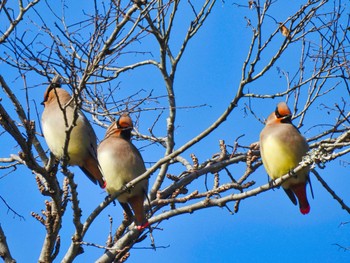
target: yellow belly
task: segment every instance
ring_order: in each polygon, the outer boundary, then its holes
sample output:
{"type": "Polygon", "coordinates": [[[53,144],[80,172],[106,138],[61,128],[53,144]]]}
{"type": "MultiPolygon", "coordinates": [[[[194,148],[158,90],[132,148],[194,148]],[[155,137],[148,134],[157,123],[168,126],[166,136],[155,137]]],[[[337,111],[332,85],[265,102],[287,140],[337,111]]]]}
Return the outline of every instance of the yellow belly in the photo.
{"type": "MultiPolygon", "coordinates": [[[[273,179],[277,179],[291,171],[302,161],[302,155],[298,152],[294,150],[288,145],[286,143],[277,141],[275,138],[268,138],[264,142],[261,153],[264,165],[265,168],[269,176],[273,179]]],[[[291,178],[287,181],[281,185],[285,188],[289,188],[289,186],[295,184],[300,183],[306,181],[309,168],[306,168],[297,173],[296,176],[291,178]]]]}
{"type": "MultiPolygon", "coordinates": [[[[110,195],[120,190],[129,182],[136,178],[140,175],[145,172],[143,162],[137,155],[132,152],[131,145],[127,142],[119,141],[119,144],[112,145],[108,150],[98,151],[98,159],[104,176],[106,181],[106,190],[110,195]]],[[[147,190],[147,183],[143,181],[133,187],[133,188],[119,196],[116,198],[121,202],[126,202],[131,197],[143,192],[147,190]]],[[[104,141],[100,144],[111,143],[107,141],[104,141]]]]}

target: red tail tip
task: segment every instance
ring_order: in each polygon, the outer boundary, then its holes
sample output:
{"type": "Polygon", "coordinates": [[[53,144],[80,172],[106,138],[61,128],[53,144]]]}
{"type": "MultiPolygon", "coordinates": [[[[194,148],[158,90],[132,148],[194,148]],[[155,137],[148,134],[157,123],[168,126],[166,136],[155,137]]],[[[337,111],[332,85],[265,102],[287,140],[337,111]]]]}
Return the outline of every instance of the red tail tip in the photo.
{"type": "Polygon", "coordinates": [[[300,212],[304,215],[309,213],[310,211],[310,206],[308,206],[304,208],[300,208],[300,212]]]}
{"type": "Polygon", "coordinates": [[[148,227],[150,226],[148,225],[150,225],[148,221],[147,222],[141,225],[136,225],[136,229],[140,231],[148,227]]]}
{"type": "Polygon", "coordinates": [[[295,195],[297,196],[299,204],[300,211],[303,215],[308,214],[310,210],[310,206],[307,199],[306,190],[306,185],[305,183],[301,183],[296,185],[295,185],[291,188],[295,195]]]}

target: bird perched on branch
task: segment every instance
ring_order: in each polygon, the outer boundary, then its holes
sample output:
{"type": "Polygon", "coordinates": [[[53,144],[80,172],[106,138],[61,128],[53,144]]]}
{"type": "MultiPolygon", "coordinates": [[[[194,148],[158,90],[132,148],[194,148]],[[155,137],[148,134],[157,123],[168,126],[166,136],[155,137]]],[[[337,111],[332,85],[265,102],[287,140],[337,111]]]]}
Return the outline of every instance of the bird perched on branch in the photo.
{"type": "Polygon", "coordinates": [[[97,156],[97,140],[96,135],[90,123],[81,110],[77,108],[75,101],[68,92],[61,88],[61,78],[56,76],[46,90],[44,94],[44,101],[41,103],[45,106],[41,120],[44,137],[50,150],[57,158],[62,159],[66,158],[69,165],[78,165],[91,181],[99,184],[101,188],[105,188],[105,182],[101,171],[99,167],[97,156]]]}
{"type": "Polygon", "coordinates": [[[290,31],[283,23],[279,22],[278,25],[279,23],[279,29],[283,36],[287,37],[290,41],[291,40],[290,31]]]}
{"type": "MultiPolygon", "coordinates": [[[[260,150],[264,167],[271,179],[275,180],[290,172],[299,165],[309,148],[305,139],[291,121],[291,112],[286,103],[280,102],[277,106],[275,111],[269,115],[264,128],[260,134],[260,150]]],[[[309,167],[305,167],[290,178],[283,182],[282,186],[288,196],[295,205],[297,204],[296,196],[299,203],[300,211],[303,215],[309,213],[310,207],[307,199],[306,188],[307,183],[309,180],[309,167]]]]}
{"type": "MultiPolygon", "coordinates": [[[[131,119],[128,114],[122,114],[119,119],[111,124],[107,130],[105,137],[98,147],[98,159],[107,183],[106,191],[111,195],[112,195],[123,188],[128,183],[142,174],[146,171],[145,165],[141,155],[137,148],[131,143],[131,132],[133,128],[133,124],[131,119]]],[[[148,188],[148,180],[146,179],[141,181],[117,197],[118,200],[129,217],[132,218],[132,213],[129,206],[130,205],[135,215],[135,223],[138,229],[141,230],[149,225],[144,212],[144,200],[146,196],[148,188]]]]}

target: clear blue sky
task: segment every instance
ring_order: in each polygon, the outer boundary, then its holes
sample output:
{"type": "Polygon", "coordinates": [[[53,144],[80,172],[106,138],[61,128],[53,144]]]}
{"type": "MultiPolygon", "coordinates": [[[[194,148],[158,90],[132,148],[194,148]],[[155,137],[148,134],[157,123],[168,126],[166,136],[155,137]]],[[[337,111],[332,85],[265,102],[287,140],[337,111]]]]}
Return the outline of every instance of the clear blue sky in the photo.
{"type": "MultiPolygon", "coordinates": [[[[315,197],[314,201],[310,196],[311,213],[305,216],[299,214],[299,209],[292,204],[281,188],[267,192],[241,202],[239,213],[231,216],[225,208],[214,208],[198,211],[190,215],[182,215],[161,223],[162,230],[153,231],[156,246],[163,247],[156,250],[142,248],[151,246],[149,238],[138,244],[131,250],[130,262],[301,262],[350,262],[350,252],[343,252],[334,243],[350,247],[350,224],[340,227],[340,223],[350,221],[349,215],[326,191],[315,178],[311,176],[315,197]]],[[[201,108],[180,110],[177,115],[176,148],[203,130],[221,115],[235,94],[241,75],[242,63],[246,56],[251,37],[251,31],[247,26],[243,16],[253,17],[252,11],[219,1],[213,10],[205,25],[190,43],[176,75],[175,88],[178,106],[200,105],[204,104],[209,105],[201,108]]],[[[13,256],[19,262],[37,262],[45,232],[43,227],[29,215],[31,211],[40,212],[44,205],[45,198],[39,194],[34,178],[28,169],[19,169],[4,177],[6,171],[0,171],[0,194],[26,220],[20,220],[7,210],[4,204],[0,201],[0,222],[5,232],[13,256]]],[[[230,146],[239,135],[246,135],[239,141],[243,146],[257,141],[263,125],[251,115],[245,115],[244,104],[248,100],[242,100],[236,110],[214,134],[183,156],[189,158],[189,153],[195,153],[200,160],[211,158],[212,154],[218,152],[218,140],[223,139],[230,146]]],[[[294,43],[291,48],[271,70],[267,76],[251,87],[252,91],[263,94],[285,89],[286,80],[278,74],[277,66],[286,71],[292,71],[299,63],[296,51],[300,48],[300,44],[294,43]]],[[[129,72],[121,79],[123,92],[133,94],[137,89],[154,90],[154,95],[165,95],[164,87],[154,70],[148,69],[142,74],[137,70],[129,72]]],[[[348,156],[329,164],[324,170],[317,170],[346,203],[350,201],[349,187],[350,183],[349,170],[345,165],[341,165],[340,161],[350,161],[348,156]]],[[[310,137],[319,131],[314,128],[310,130],[315,123],[334,123],[334,116],[328,116],[320,105],[327,102],[330,107],[343,96],[349,102],[349,95],[339,86],[327,100],[321,100],[314,105],[313,113],[307,116],[301,131],[306,137],[310,137]],[[328,99],[334,98],[333,102],[328,99]]],[[[80,197],[84,218],[105,198],[105,193],[86,179],[78,169],[74,169],[80,197]]],[[[104,245],[109,229],[108,215],[114,215],[114,230],[119,224],[122,212],[119,205],[111,206],[107,208],[93,225],[84,240],[104,245]]],[[[278,21],[283,21],[299,7],[302,1],[289,2],[286,9],[284,1],[279,1],[268,13],[278,21]]],[[[284,98],[253,101],[254,111],[262,119],[268,116],[278,102],[284,98]]],[[[74,231],[70,217],[70,212],[67,208],[68,213],[64,219],[63,226],[61,252],[58,258],[61,259],[70,243],[70,238],[74,231]]],[[[75,262],[93,262],[103,251],[92,247],[85,247],[85,253],[78,257],[75,262]]],[[[0,72],[23,99],[22,81],[16,78],[16,72],[10,73],[0,72]]],[[[13,143],[6,145],[5,137],[1,136],[0,157],[6,157],[10,153],[20,151],[13,143]]],[[[154,162],[164,152],[157,152],[146,147],[141,151],[146,162],[154,162]]],[[[42,94],[46,86],[37,86],[29,96],[37,103],[40,114],[43,109],[39,104],[42,100],[42,94]]],[[[153,113],[141,115],[140,131],[146,133],[154,117],[153,113]]],[[[266,171],[262,167],[250,178],[257,182],[256,186],[267,183],[266,171]]],[[[234,176],[239,177],[245,166],[228,167],[234,176]]],[[[276,25],[272,19],[265,27],[266,33],[275,31],[276,25]]],[[[176,46],[184,33],[183,30],[173,36],[173,45],[176,46]]],[[[194,182],[190,191],[203,186],[204,177],[194,182]]],[[[28,80],[31,85],[47,81],[38,78],[28,80]]],[[[103,138],[104,130],[95,125],[98,137],[103,138]]],[[[179,19],[176,26],[182,26],[189,23],[184,19],[179,19]]],[[[173,168],[169,173],[178,174],[183,170],[173,168]]],[[[82,11],[72,8],[70,11],[79,15],[82,11]]],[[[143,142],[135,142],[136,147],[141,147],[143,142]]],[[[280,42],[284,41],[281,35],[280,42]]]]}

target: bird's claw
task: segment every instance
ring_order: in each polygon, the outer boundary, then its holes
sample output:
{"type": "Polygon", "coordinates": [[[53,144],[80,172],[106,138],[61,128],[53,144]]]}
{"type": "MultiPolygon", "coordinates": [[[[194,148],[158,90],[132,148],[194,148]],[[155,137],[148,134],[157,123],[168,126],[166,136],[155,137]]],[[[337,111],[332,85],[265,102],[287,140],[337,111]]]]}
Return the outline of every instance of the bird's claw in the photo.
{"type": "Polygon", "coordinates": [[[291,169],[288,173],[290,176],[291,174],[291,177],[297,178],[297,174],[292,170],[291,169]]]}
{"type": "MultiPolygon", "coordinates": [[[[109,194],[105,197],[105,201],[107,201],[111,198],[111,194],[109,194]]],[[[116,206],[116,204],[115,200],[112,200],[113,206],[116,206]]]]}
{"type": "Polygon", "coordinates": [[[130,193],[131,191],[130,187],[128,187],[125,185],[123,185],[121,189],[123,191],[127,191],[125,192],[130,193]]]}
{"type": "Polygon", "coordinates": [[[271,187],[275,187],[276,186],[275,181],[275,179],[271,179],[270,181],[269,179],[269,186],[271,187]]]}

